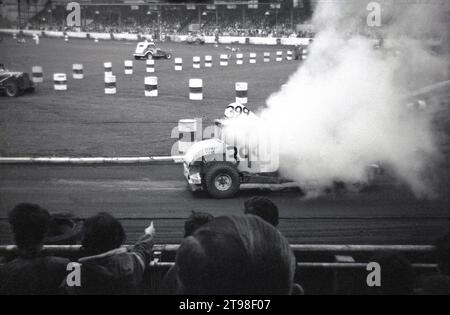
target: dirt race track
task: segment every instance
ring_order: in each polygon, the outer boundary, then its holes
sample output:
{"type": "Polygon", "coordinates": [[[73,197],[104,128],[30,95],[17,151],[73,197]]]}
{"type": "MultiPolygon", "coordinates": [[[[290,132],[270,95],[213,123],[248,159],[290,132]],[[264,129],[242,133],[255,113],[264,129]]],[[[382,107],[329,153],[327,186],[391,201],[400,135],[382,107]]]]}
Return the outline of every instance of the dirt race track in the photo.
{"type": "MultiPolygon", "coordinates": [[[[38,87],[36,93],[12,99],[0,97],[0,156],[131,156],[168,155],[176,139],[171,138],[171,132],[179,119],[201,117],[207,123],[222,115],[224,106],[234,100],[234,84],[238,81],[249,82],[249,108],[254,110],[263,105],[265,99],[279,88],[300,65],[297,61],[262,63],[262,53],[269,50],[274,58],[276,47],[239,46],[247,58],[250,51],[258,52],[258,64],[238,66],[232,60],[228,68],[219,68],[218,63],[220,53],[232,53],[224,47],[198,46],[164,43],[161,48],[172,50],[174,57],[184,57],[184,71],[178,72],[173,71],[173,61],[157,60],[155,74],[159,79],[159,98],[144,98],[145,61],[135,61],[133,77],[123,75],[123,61],[131,58],[135,43],[72,40],[68,43],[54,39],[42,39],[38,47],[30,40],[25,44],[19,44],[6,37],[0,45],[0,62],[10,69],[30,72],[33,65],[43,65],[45,82],[38,87]],[[118,93],[114,96],[104,96],[103,65],[104,61],[111,61],[117,78],[118,93]],[[203,78],[205,101],[193,102],[188,100],[188,78],[203,78]],[[53,92],[52,75],[55,71],[68,73],[68,92],[53,92]],[[213,69],[192,69],[192,56],[202,56],[213,55],[213,69]],[[72,80],[71,73],[72,63],[83,63],[84,69],[84,80],[72,80]]],[[[7,211],[20,202],[36,202],[54,212],[70,212],[82,219],[99,211],[109,211],[122,220],[131,241],[135,240],[149,220],[154,219],[158,232],[158,242],[179,243],[182,237],[183,220],[192,210],[207,211],[215,215],[242,213],[242,202],[254,194],[269,196],[280,206],[280,229],[294,243],[375,244],[428,244],[448,229],[450,221],[450,202],[447,195],[431,200],[418,200],[404,189],[385,187],[376,191],[354,194],[327,195],[316,199],[305,199],[296,191],[243,191],[235,199],[216,201],[200,194],[195,196],[187,190],[180,165],[78,167],[74,166],[22,166],[2,165],[0,169],[0,244],[12,243],[11,235],[6,219],[7,211]]],[[[448,163],[443,170],[448,179],[448,163]]]]}

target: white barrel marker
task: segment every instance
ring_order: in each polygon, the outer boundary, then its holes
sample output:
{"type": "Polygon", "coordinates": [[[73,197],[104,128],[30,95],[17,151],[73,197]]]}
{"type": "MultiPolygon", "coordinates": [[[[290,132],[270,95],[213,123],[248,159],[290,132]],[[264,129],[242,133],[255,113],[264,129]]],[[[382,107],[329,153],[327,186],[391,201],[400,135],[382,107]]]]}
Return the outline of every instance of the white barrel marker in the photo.
{"type": "Polygon", "coordinates": [[[158,96],[158,78],[153,76],[149,77],[145,77],[145,96],[150,97],[154,97],[158,96]]]}
{"type": "Polygon", "coordinates": [[[200,69],[201,58],[198,56],[194,56],[193,59],[193,68],[196,69],[200,69]]]}
{"type": "Polygon", "coordinates": [[[175,64],[174,68],[176,72],[177,71],[182,71],[183,67],[182,65],[183,61],[182,58],[175,58],[174,62],[175,64]]]}
{"type": "Polygon", "coordinates": [[[220,66],[228,66],[228,55],[224,54],[221,54],[220,57],[220,66]]]}
{"type": "Polygon", "coordinates": [[[147,59],[146,62],[146,72],[149,73],[154,73],[155,71],[155,61],[152,59],[147,59]]]}
{"type": "Polygon", "coordinates": [[[199,100],[203,100],[203,80],[201,79],[190,79],[189,82],[189,88],[190,92],[189,95],[189,99],[192,100],[198,101],[199,100]]]}
{"type": "Polygon", "coordinates": [[[277,62],[281,62],[283,59],[283,52],[281,51],[277,51],[276,54],[276,60],[277,62]]]}
{"type": "Polygon", "coordinates": [[[179,153],[182,154],[186,153],[187,151],[192,145],[195,141],[195,134],[197,130],[197,121],[194,119],[181,119],[178,123],[178,134],[179,132],[178,149],[179,153]]]}
{"type": "Polygon", "coordinates": [[[32,79],[33,83],[43,83],[43,70],[42,66],[33,66],[32,69],[32,79]]]}
{"type": "Polygon", "coordinates": [[[77,79],[77,80],[85,78],[84,77],[84,72],[83,65],[81,64],[73,64],[72,68],[73,72],[73,79],[77,79]]]}
{"type": "Polygon", "coordinates": [[[243,60],[243,55],[242,53],[238,53],[237,55],[236,53],[236,64],[238,65],[242,65],[244,63],[243,60]]]}
{"type": "Polygon", "coordinates": [[[235,99],[236,103],[245,104],[247,104],[248,100],[248,83],[246,82],[236,82],[235,87],[236,94],[236,98],[235,99]]]}
{"type": "Polygon", "coordinates": [[[124,63],[124,73],[127,75],[132,75],[133,73],[133,61],[131,60],[125,60],[124,63]]]}
{"type": "Polygon", "coordinates": [[[106,75],[104,79],[105,83],[105,94],[112,95],[110,94],[115,94],[117,93],[116,80],[116,76],[112,75],[106,75]]]}
{"type": "Polygon", "coordinates": [[[212,66],[212,56],[208,55],[206,55],[204,59],[205,59],[205,68],[211,68],[212,66]]]}
{"type": "Polygon", "coordinates": [[[57,91],[66,91],[67,89],[67,77],[65,73],[56,73],[53,75],[54,85],[54,90],[57,91]]]}
{"type": "Polygon", "coordinates": [[[113,75],[112,70],[112,63],[110,62],[104,62],[104,73],[105,77],[107,76],[111,76],[113,75]]]}

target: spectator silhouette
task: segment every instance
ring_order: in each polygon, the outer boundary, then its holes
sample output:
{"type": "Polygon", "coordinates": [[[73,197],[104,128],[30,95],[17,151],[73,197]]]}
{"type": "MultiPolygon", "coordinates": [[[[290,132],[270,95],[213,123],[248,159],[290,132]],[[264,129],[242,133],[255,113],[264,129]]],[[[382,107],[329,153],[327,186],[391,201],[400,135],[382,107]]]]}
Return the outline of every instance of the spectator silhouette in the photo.
{"type": "Polygon", "coordinates": [[[258,295],[285,294],[293,293],[296,261],[288,242],[277,229],[256,216],[247,215],[245,216],[227,216],[216,218],[211,222],[198,229],[193,235],[185,239],[178,250],[175,267],[179,284],[178,293],[183,294],[208,295],[221,294],[247,295],[251,294],[258,295]]]}
{"type": "MultiPolygon", "coordinates": [[[[212,221],[215,218],[210,214],[202,212],[196,212],[192,211],[192,213],[185,222],[184,227],[185,232],[184,235],[185,238],[190,236],[194,234],[194,232],[202,226],[212,221]]],[[[167,272],[163,279],[160,290],[161,294],[169,295],[176,294],[178,286],[175,267],[173,265],[167,272]]]]}
{"type": "Polygon", "coordinates": [[[51,218],[48,211],[35,204],[28,204],[24,203],[16,206],[9,214],[9,222],[10,222],[19,253],[18,257],[0,268],[0,295],[5,294],[21,294],[25,295],[46,294],[56,294],[60,293],[59,289],[67,274],[66,270],[69,260],[62,258],[50,256],[46,256],[42,249],[43,244],[49,228],[51,218]]]}
{"type": "Polygon", "coordinates": [[[81,294],[134,294],[139,293],[139,288],[142,281],[146,266],[150,263],[152,252],[154,233],[153,222],[148,229],[145,234],[134,246],[128,247],[122,247],[126,239],[125,233],[121,223],[108,213],[100,213],[85,220],[82,232],[82,246],[86,256],[77,261],[81,264],[81,286],[68,288],[68,293],[81,294]]]}
{"type": "Polygon", "coordinates": [[[198,212],[192,211],[192,213],[185,222],[184,227],[185,233],[184,237],[186,237],[190,236],[199,228],[207,223],[211,222],[214,218],[211,214],[203,212],[198,212]]]}
{"type": "Polygon", "coordinates": [[[269,198],[263,197],[253,197],[244,202],[244,206],[245,210],[245,214],[250,214],[255,215],[261,218],[275,227],[277,227],[279,222],[279,213],[278,208],[269,198]]]}

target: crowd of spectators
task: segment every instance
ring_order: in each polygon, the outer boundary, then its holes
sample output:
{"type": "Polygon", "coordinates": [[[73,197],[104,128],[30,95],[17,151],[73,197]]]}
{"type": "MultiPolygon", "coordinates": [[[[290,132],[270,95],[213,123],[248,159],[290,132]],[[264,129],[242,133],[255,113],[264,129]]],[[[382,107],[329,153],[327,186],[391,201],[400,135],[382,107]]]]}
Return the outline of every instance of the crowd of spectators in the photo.
{"type": "MultiPolygon", "coordinates": [[[[62,215],[50,215],[48,211],[35,204],[19,204],[9,212],[9,220],[18,250],[17,257],[0,265],[0,294],[132,294],[141,293],[145,273],[152,259],[154,241],[156,230],[152,222],[133,246],[125,246],[126,234],[121,223],[110,214],[103,212],[85,219],[81,227],[69,223],[70,217],[62,215]],[[81,245],[81,257],[76,260],[47,255],[42,246],[51,242],[73,242],[76,235],[81,245]],[[74,264],[79,267],[81,280],[78,285],[70,285],[68,280],[68,266],[74,264]]],[[[184,224],[184,238],[177,252],[174,265],[168,270],[157,293],[173,295],[206,295],[211,294],[296,295],[303,294],[304,290],[296,281],[296,258],[287,240],[277,228],[279,221],[279,208],[267,197],[253,197],[245,202],[243,214],[214,217],[209,213],[193,212],[184,224]]],[[[367,293],[377,294],[450,294],[450,233],[436,241],[436,254],[438,259],[439,273],[417,279],[411,265],[405,257],[395,253],[381,253],[372,259],[382,266],[382,285],[367,293]]]]}
{"type": "MultiPolygon", "coordinates": [[[[289,17],[289,11],[283,10],[276,14],[265,10],[248,10],[244,17],[241,10],[221,10],[219,15],[213,11],[205,11],[199,17],[198,10],[188,10],[184,7],[165,8],[160,11],[148,11],[143,9],[131,11],[123,8],[110,9],[106,11],[99,9],[89,9],[84,12],[81,31],[94,32],[146,34],[162,33],[168,35],[186,35],[191,32],[189,25],[195,24],[201,27],[195,30],[208,36],[241,36],[264,37],[311,37],[315,35],[310,29],[297,29],[297,24],[305,23],[307,19],[296,13],[295,18],[289,17]]],[[[45,10],[29,20],[24,28],[33,29],[61,31],[68,30],[65,25],[64,12],[45,10]]]]}

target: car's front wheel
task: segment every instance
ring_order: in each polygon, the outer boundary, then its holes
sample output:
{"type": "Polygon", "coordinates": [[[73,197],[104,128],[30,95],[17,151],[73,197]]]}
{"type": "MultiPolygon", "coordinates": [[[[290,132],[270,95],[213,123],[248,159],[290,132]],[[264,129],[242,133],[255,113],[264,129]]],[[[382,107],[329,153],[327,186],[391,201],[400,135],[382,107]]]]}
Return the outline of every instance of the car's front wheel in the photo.
{"type": "Polygon", "coordinates": [[[238,171],[234,165],[224,162],[219,163],[215,163],[208,167],[204,175],[204,187],[210,196],[217,199],[221,199],[233,197],[239,190],[240,186],[240,180],[238,171]]]}
{"type": "Polygon", "coordinates": [[[147,53],[146,55],[146,59],[153,59],[153,55],[151,53],[147,53]]]}
{"type": "Polygon", "coordinates": [[[6,89],[5,89],[7,97],[14,97],[18,96],[20,91],[19,90],[17,83],[13,82],[10,82],[6,84],[6,89]]]}
{"type": "Polygon", "coordinates": [[[172,58],[172,54],[171,53],[167,53],[166,55],[166,59],[169,60],[172,58]]]}

